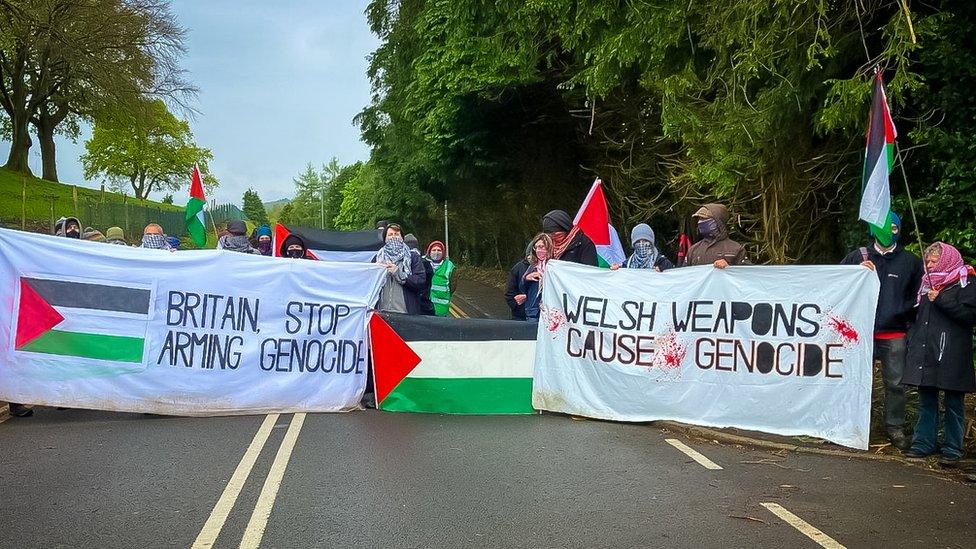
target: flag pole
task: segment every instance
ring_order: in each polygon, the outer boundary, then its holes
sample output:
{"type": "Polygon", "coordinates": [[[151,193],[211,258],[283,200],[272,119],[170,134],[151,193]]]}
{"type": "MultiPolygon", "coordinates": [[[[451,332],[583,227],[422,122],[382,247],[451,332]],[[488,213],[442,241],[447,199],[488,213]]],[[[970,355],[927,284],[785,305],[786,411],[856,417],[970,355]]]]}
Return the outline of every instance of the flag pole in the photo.
{"type": "Polygon", "coordinates": [[[922,259],[923,272],[925,277],[929,276],[928,268],[925,263],[925,249],[919,227],[912,197],[904,165],[904,160],[896,140],[895,145],[896,156],[898,160],[899,166],[904,182],[908,199],[909,208],[914,226],[917,240],[919,245],[920,255],[922,259]]]}

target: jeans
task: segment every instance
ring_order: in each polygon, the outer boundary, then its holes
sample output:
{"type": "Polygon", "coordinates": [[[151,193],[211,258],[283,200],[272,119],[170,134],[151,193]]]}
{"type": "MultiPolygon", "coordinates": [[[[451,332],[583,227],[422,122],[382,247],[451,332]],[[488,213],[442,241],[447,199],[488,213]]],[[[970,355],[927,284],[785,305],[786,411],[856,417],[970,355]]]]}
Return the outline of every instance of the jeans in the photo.
{"type": "MultiPolygon", "coordinates": [[[[937,437],[939,422],[939,389],[931,387],[919,387],[919,401],[918,418],[915,428],[912,449],[920,453],[927,454],[935,453],[938,447],[937,437]]],[[[963,456],[964,418],[964,399],[965,393],[956,391],[942,391],[944,395],[944,401],[945,413],[943,418],[944,426],[944,438],[941,450],[943,456],[950,458],[959,458],[963,456]]]]}
{"type": "Polygon", "coordinates": [[[880,361],[882,366],[882,376],[885,387],[885,398],[884,403],[885,425],[888,431],[902,430],[905,422],[906,396],[906,389],[901,384],[906,361],[907,349],[905,336],[894,339],[875,339],[874,344],[874,358],[880,361]]]}

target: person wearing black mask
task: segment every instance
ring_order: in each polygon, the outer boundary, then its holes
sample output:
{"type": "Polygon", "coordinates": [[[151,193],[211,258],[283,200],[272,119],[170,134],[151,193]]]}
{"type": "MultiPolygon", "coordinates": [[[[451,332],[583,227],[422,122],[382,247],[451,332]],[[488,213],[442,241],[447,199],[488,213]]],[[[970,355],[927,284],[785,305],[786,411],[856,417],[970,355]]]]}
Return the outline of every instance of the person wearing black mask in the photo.
{"type": "Polygon", "coordinates": [[[74,217],[63,217],[58,220],[55,226],[55,235],[65,237],[79,239],[81,236],[81,225],[79,220],[74,217]]]}
{"type": "Polygon", "coordinates": [[[886,235],[872,235],[872,240],[867,246],[856,249],[846,256],[841,263],[845,265],[860,265],[876,272],[881,283],[875,319],[874,336],[874,359],[880,362],[885,389],[884,411],[886,431],[889,439],[895,447],[904,450],[910,445],[911,441],[904,431],[907,398],[905,386],[901,385],[907,357],[907,334],[916,313],[917,295],[922,282],[924,271],[922,260],[899,244],[901,220],[893,211],[890,215],[892,235],[889,242],[886,235]]]}
{"type": "Polygon", "coordinates": [[[301,237],[294,234],[292,234],[286,237],[280,248],[280,253],[282,257],[308,259],[307,255],[307,247],[301,237]]]}
{"type": "Polygon", "coordinates": [[[704,204],[692,217],[698,219],[697,225],[699,234],[703,238],[689,249],[685,266],[712,265],[720,270],[732,265],[748,264],[745,247],[728,237],[727,226],[729,215],[728,210],[723,204],[704,204]]]}
{"type": "Polygon", "coordinates": [[[552,259],[594,266],[598,266],[598,258],[595,245],[578,227],[574,227],[571,219],[568,213],[562,210],[552,210],[544,216],[542,222],[542,230],[552,239],[554,248],[552,259]]]}

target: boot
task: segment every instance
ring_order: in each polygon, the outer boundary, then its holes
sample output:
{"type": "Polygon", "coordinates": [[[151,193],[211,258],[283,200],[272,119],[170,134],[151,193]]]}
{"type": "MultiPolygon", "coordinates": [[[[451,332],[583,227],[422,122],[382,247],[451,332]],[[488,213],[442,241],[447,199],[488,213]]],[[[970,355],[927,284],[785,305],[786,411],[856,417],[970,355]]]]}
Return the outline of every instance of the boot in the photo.
{"type": "Polygon", "coordinates": [[[911,445],[911,439],[907,437],[902,429],[893,429],[888,432],[888,438],[894,447],[902,451],[907,450],[911,445]]]}

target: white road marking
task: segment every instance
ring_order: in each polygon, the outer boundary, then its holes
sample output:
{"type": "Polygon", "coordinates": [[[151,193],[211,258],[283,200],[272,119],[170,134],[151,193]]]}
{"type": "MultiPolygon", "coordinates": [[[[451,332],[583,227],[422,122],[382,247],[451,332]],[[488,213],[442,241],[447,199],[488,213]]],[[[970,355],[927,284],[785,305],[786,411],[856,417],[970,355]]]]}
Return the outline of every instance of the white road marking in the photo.
{"type": "Polygon", "coordinates": [[[827,549],[846,549],[845,547],[826,534],[776,503],[761,503],[762,506],[821,546],[827,549]]]}
{"type": "Polygon", "coordinates": [[[306,413],[296,413],[293,418],[275,457],[243,536],[240,546],[241,549],[257,549],[260,545],[261,541],[288,463],[306,416],[306,413]]]}
{"type": "Polygon", "coordinates": [[[695,461],[707,469],[712,470],[722,470],[723,468],[695,450],[686,445],[682,442],[676,439],[665,439],[665,441],[694,460],[695,461]]]}
{"type": "Polygon", "coordinates": [[[213,546],[246,481],[280,414],[268,414],[249,445],[209,517],[192,546],[193,549],[209,548],[213,546]]]}

